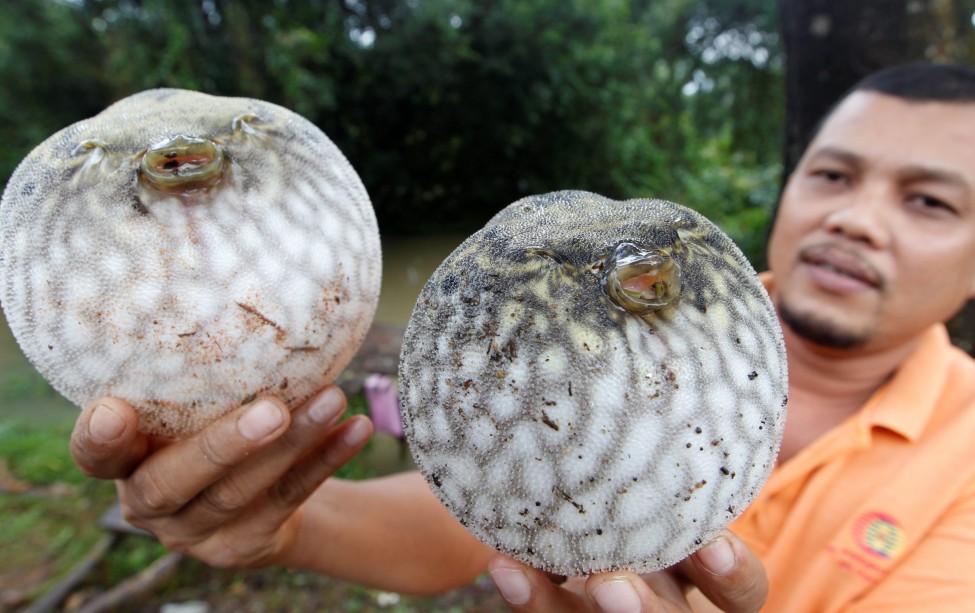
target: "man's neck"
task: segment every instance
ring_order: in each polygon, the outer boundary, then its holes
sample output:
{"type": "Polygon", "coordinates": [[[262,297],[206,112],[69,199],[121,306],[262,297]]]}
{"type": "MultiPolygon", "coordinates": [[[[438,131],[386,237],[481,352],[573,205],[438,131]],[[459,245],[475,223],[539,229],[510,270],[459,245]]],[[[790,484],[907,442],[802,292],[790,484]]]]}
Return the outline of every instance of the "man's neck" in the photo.
{"type": "Polygon", "coordinates": [[[860,409],[873,393],[892,376],[898,367],[915,348],[918,341],[872,351],[836,350],[816,345],[794,334],[788,327],[784,325],[783,332],[789,356],[789,398],[787,423],[779,461],[784,462],[860,409]]]}

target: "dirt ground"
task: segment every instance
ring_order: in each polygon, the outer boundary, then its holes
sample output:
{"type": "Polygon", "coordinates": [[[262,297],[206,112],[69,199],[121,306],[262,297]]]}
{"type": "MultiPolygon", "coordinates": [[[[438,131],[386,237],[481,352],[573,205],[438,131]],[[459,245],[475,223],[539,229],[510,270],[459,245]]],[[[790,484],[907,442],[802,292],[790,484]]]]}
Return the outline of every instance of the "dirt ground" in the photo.
{"type": "Polygon", "coordinates": [[[4,554],[0,563],[0,612],[28,611],[39,613],[38,606],[95,551],[103,548],[84,576],[45,610],[91,613],[107,611],[179,613],[350,612],[387,612],[406,613],[431,611],[487,613],[507,610],[488,577],[482,576],[465,587],[434,597],[418,597],[389,593],[306,572],[292,572],[282,568],[250,569],[215,569],[193,559],[170,554],[150,536],[108,530],[101,509],[115,498],[101,483],[99,487],[63,485],[0,494],[0,508],[9,531],[0,537],[4,554]]]}
{"type": "Polygon", "coordinates": [[[375,590],[309,573],[290,573],[281,569],[249,570],[225,570],[210,568],[194,560],[184,559],[174,577],[146,598],[121,610],[156,612],[258,613],[273,612],[387,612],[406,613],[421,612],[492,613],[508,610],[487,577],[481,577],[466,587],[435,597],[412,597],[375,590]]]}

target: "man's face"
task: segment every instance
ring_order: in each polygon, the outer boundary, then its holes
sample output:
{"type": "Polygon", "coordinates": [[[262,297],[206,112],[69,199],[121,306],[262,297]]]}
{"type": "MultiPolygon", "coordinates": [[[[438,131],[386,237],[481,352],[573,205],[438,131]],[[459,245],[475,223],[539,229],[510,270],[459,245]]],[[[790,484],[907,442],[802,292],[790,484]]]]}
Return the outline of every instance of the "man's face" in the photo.
{"type": "Polygon", "coordinates": [[[845,99],[828,119],[796,167],[784,191],[769,246],[769,264],[775,276],[775,300],[783,319],[792,331],[822,347],[880,349],[906,341],[931,324],[951,317],[975,291],[975,105],[910,102],[877,93],[858,92],[845,99]]]}

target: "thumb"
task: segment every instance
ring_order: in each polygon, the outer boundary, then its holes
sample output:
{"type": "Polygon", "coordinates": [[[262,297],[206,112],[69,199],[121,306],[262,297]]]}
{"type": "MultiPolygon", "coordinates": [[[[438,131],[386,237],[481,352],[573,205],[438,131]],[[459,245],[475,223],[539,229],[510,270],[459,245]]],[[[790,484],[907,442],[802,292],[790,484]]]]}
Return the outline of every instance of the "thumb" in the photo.
{"type": "Polygon", "coordinates": [[[89,476],[106,479],[126,478],[148,453],[149,445],[148,437],[137,430],[138,418],[134,409],[123,401],[113,398],[102,398],[91,404],[83,410],[76,421],[71,437],[70,451],[78,467],[89,476]]]}
{"type": "Polygon", "coordinates": [[[757,556],[737,537],[731,532],[726,530],[696,553],[680,563],[679,568],[691,582],[697,586],[711,602],[717,605],[724,611],[739,613],[748,613],[760,610],[767,599],[769,586],[766,570],[757,556]]]}

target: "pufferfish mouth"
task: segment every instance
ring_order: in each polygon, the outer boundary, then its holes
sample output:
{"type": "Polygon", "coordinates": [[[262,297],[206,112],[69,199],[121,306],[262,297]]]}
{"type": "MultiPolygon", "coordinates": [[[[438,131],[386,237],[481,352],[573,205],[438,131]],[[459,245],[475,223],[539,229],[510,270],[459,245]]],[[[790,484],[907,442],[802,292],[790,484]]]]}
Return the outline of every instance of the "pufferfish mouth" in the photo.
{"type": "Polygon", "coordinates": [[[225,159],[222,148],[210,139],[183,135],[178,135],[155,144],[147,150],[140,161],[139,172],[142,178],[158,189],[169,191],[182,191],[208,187],[220,181],[223,172],[225,159]]]}
{"type": "Polygon", "coordinates": [[[871,287],[879,289],[883,284],[883,279],[881,275],[876,269],[857,254],[846,249],[830,245],[818,245],[803,250],[800,254],[800,261],[806,264],[824,269],[836,274],[853,279],[871,287]]]}

